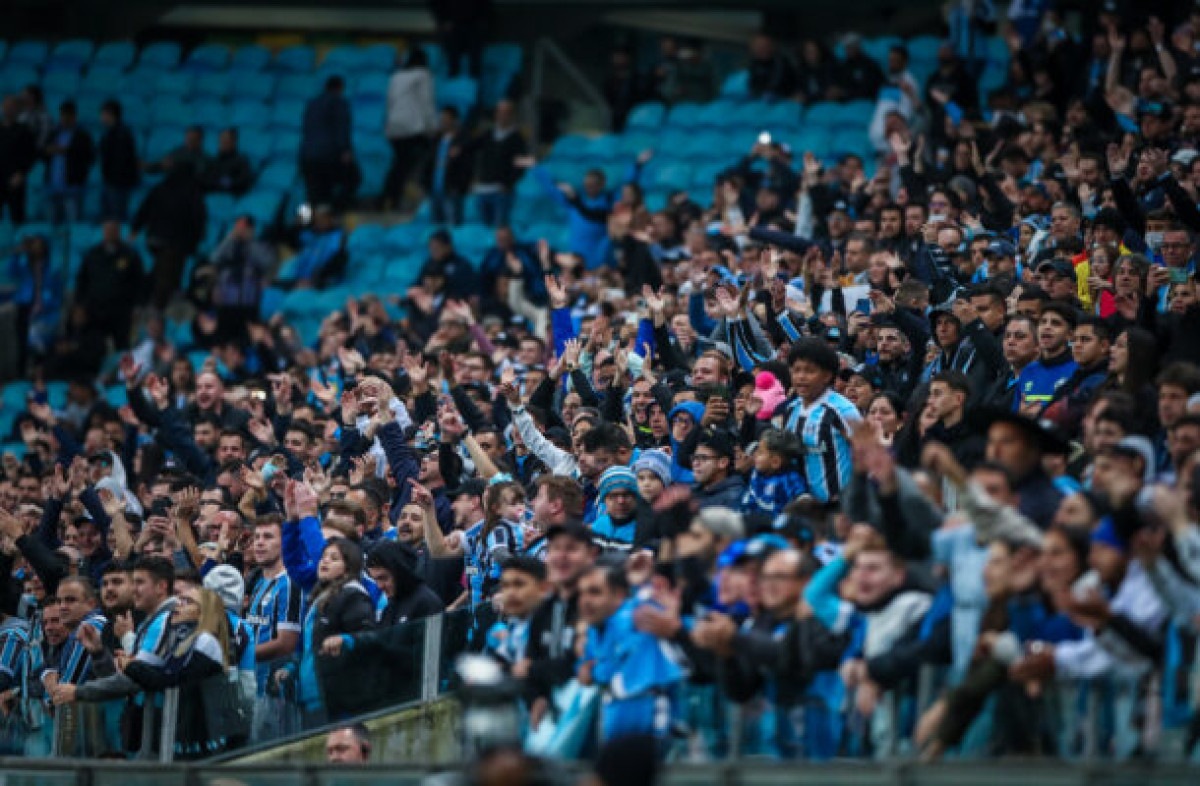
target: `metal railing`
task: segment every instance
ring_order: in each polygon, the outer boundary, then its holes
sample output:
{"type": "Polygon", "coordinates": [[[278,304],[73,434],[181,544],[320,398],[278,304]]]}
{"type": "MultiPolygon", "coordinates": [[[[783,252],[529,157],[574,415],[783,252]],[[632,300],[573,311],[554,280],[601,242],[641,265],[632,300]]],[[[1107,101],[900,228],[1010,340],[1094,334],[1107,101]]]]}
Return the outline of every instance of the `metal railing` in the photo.
{"type": "MultiPolygon", "coordinates": [[[[583,98],[598,111],[603,119],[603,128],[611,128],[611,113],[607,102],[604,97],[583,72],[573,61],[551,38],[539,38],[533,48],[531,80],[531,97],[535,115],[536,109],[546,92],[546,69],[552,63],[555,68],[571,82],[572,88],[578,91],[574,98],[583,98]]],[[[531,149],[540,150],[540,124],[535,116],[529,124],[531,136],[531,149]]]]}

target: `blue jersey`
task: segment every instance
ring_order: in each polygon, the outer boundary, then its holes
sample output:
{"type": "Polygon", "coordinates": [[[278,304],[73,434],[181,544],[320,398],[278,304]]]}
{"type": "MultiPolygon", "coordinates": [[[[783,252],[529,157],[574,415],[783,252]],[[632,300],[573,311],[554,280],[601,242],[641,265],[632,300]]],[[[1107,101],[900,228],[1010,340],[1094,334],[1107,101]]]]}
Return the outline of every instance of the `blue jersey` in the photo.
{"type": "Polygon", "coordinates": [[[802,447],[801,469],[809,492],[820,502],[827,503],[836,500],[853,471],[853,463],[850,432],[853,426],[862,419],[857,407],[830,387],[810,404],[798,399],[791,404],[787,414],[786,429],[799,437],[802,447]]]}
{"type": "Polygon", "coordinates": [[[522,548],[523,534],[521,526],[502,520],[494,525],[486,537],[482,537],[483,521],[466,531],[467,546],[465,553],[472,609],[490,597],[498,585],[502,569],[500,557],[519,554],[522,548]]]}
{"type": "Polygon", "coordinates": [[[1050,403],[1056,391],[1070,378],[1077,368],[1077,364],[1073,360],[1053,365],[1045,365],[1039,360],[1025,367],[1017,380],[1019,399],[1014,406],[1019,408],[1021,404],[1036,404],[1043,408],[1050,403]]]}
{"type": "MultiPolygon", "coordinates": [[[[80,685],[92,677],[92,658],[77,637],[77,631],[73,631],[64,643],[57,664],[46,669],[45,674],[57,674],[59,683],[80,685]]],[[[89,625],[102,634],[108,622],[101,610],[97,609],[88,613],[80,623],[80,626],[89,625]]]]}
{"type": "Polygon", "coordinates": [[[254,629],[245,621],[227,609],[226,614],[230,630],[232,653],[231,661],[239,671],[254,672],[256,667],[254,654],[255,650],[254,629]]]}
{"type": "Polygon", "coordinates": [[[29,635],[28,625],[23,621],[14,617],[9,617],[0,623],[0,691],[16,688],[23,688],[28,674],[29,659],[28,655],[29,635]]]}
{"type": "MultiPolygon", "coordinates": [[[[291,581],[286,571],[282,571],[272,579],[262,575],[254,587],[245,621],[252,631],[252,640],[255,646],[265,644],[275,639],[280,631],[301,632],[302,599],[299,586],[291,581]]],[[[264,693],[275,665],[281,661],[256,662],[255,669],[259,695],[264,693]]]]}
{"type": "Polygon", "coordinates": [[[793,470],[788,470],[775,475],[767,476],[760,474],[756,468],[752,473],[742,501],[742,512],[747,513],[761,513],[772,516],[779,515],[788,504],[807,492],[807,488],[800,474],[793,470]]]}
{"type": "Polygon", "coordinates": [[[487,652],[511,667],[525,657],[530,635],[530,620],[509,619],[502,622],[497,622],[488,633],[486,646],[487,652]]]}

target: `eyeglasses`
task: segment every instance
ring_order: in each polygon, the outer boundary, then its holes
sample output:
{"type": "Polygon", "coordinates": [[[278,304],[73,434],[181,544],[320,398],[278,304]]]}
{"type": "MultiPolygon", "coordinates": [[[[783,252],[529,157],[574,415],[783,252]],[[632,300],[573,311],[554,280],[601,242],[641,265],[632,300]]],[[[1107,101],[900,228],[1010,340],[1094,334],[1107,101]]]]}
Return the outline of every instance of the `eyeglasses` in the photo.
{"type": "Polygon", "coordinates": [[[1174,249],[1181,250],[1189,248],[1191,244],[1184,242],[1164,242],[1159,245],[1160,249],[1174,249]]]}
{"type": "Polygon", "coordinates": [[[713,455],[693,454],[692,460],[693,464],[698,463],[711,462],[719,460],[720,457],[713,455]]]}

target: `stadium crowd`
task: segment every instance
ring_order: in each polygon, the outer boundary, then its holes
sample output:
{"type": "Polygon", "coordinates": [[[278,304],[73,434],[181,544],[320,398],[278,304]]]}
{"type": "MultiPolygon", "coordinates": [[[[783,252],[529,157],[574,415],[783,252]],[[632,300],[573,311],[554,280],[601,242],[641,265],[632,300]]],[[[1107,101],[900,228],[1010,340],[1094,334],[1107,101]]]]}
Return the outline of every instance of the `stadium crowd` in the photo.
{"type": "MultiPolygon", "coordinates": [[[[972,90],[970,49],[952,37],[923,89],[905,70],[901,49],[877,89],[877,161],[847,155],[833,166],[767,139],[722,174],[704,203],[683,194],[653,214],[641,202],[639,156],[623,185],[558,183],[535,160],[515,155],[569,211],[570,245],[519,244],[505,227],[480,265],[463,259],[440,231],[397,320],[375,294],[350,298],[305,346],[281,316],[263,322],[238,290],[210,322],[209,360],[194,370],[184,350],[153,329],[118,364],[130,404],[114,409],[83,381],[57,411],[36,384],[16,425],[28,451],[0,463],[0,753],[107,755],[134,750],[163,688],[180,688],[175,756],[190,759],[375,710],[409,680],[422,619],[445,614],[469,620],[466,648],[493,656],[516,684],[529,749],[551,756],[589,756],[601,740],[648,734],[674,759],[1023,755],[1112,758],[1193,756],[1199,732],[1196,635],[1200,632],[1200,351],[1195,266],[1200,220],[1200,61],[1193,31],[1200,14],[1165,20],[1104,3],[1091,39],[1073,40],[1054,10],[1033,3],[1011,21],[1012,79],[981,108],[972,90]]],[[[808,87],[820,74],[796,79],[759,38],[751,78],[808,87]]],[[[133,327],[125,315],[104,329],[120,349],[133,327]]],[[[80,331],[80,356],[103,354],[105,339],[80,331]]]]}

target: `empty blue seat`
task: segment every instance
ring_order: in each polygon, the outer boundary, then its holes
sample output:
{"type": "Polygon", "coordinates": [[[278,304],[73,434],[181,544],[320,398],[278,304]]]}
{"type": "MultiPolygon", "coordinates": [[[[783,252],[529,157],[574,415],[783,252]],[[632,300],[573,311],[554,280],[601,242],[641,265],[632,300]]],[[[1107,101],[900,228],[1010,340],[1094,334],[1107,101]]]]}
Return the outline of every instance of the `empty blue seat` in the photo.
{"type": "Polygon", "coordinates": [[[19,92],[29,85],[39,83],[39,75],[36,69],[29,65],[18,63],[5,64],[0,74],[0,85],[3,93],[14,93],[19,92]]]}
{"type": "Polygon", "coordinates": [[[552,159],[559,161],[572,161],[584,159],[589,155],[589,139],[583,135],[569,134],[561,137],[556,141],[552,150],[552,159]]]}
{"type": "Polygon", "coordinates": [[[369,73],[358,76],[353,83],[352,97],[357,100],[370,99],[381,100],[386,98],[390,76],[385,73],[369,73]]]}
{"type": "Polygon", "coordinates": [[[352,232],[347,242],[347,251],[353,257],[360,254],[372,254],[380,252],[384,248],[385,242],[386,228],[379,224],[360,224],[352,232]]]}
{"type": "Polygon", "coordinates": [[[158,77],[154,86],[155,93],[162,95],[169,95],[182,97],[191,95],[194,78],[192,74],[184,72],[163,72],[158,77]]]}
{"type": "Polygon", "coordinates": [[[190,52],[184,62],[183,67],[187,70],[195,72],[212,72],[224,70],[228,66],[230,59],[230,52],[228,47],[220,44],[204,44],[197,47],[190,52]]]}
{"type": "Polygon", "coordinates": [[[385,102],[381,99],[353,100],[352,107],[352,120],[354,129],[371,132],[381,133],[384,126],[386,107],[385,102]]]}
{"type": "Polygon", "coordinates": [[[273,222],[282,200],[282,193],[277,190],[257,188],[238,200],[235,211],[238,215],[247,214],[253,217],[257,226],[265,226],[273,222]]]}
{"type": "Polygon", "coordinates": [[[845,102],[839,108],[836,114],[836,124],[842,126],[853,126],[865,128],[869,123],[875,111],[875,106],[873,102],[866,100],[845,102]]]}
{"type": "Polygon", "coordinates": [[[122,96],[131,94],[146,97],[150,96],[156,93],[157,80],[162,73],[160,69],[139,67],[133,71],[126,72],[121,79],[119,90],[122,96]]]}
{"type": "Polygon", "coordinates": [[[42,88],[45,94],[63,96],[73,96],[79,91],[81,83],[80,73],[76,70],[57,70],[46,74],[41,83],[42,88]]]}
{"type": "Polygon", "coordinates": [[[435,85],[435,93],[438,106],[454,106],[459,112],[461,117],[466,117],[470,110],[478,102],[478,83],[470,77],[458,77],[453,79],[439,80],[435,85]]]}
{"type": "Polygon", "coordinates": [[[376,198],[383,194],[385,179],[389,168],[390,158],[383,155],[376,154],[369,156],[359,156],[359,162],[362,175],[362,179],[359,187],[358,196],[366,198],[376,198]]]}
{"type": "Polygon", "coordinates": [[[482,65],[485,70],[499,70],[514,73],[518,72],[522,69],[523,51],[520,45],[515,43],[494,43],[486,46],[482,56],[482,65]]]}
{"type": "Polygon", "coordinates": [[[321,63],[321,69],[326,70],[339,70],[351,74],[363,67],[363,58],[362,51],[359,47],[350,45],[335,46],[327,52],[321,63]]]}
{"type": "Polygon", "coordinates": [[[269,156],[273,159],[288,159],[294,161],[298,154],[301,138],[300,130],[276,129],[272,135],[272,142],[269,156]]]}
{"type": "Polygon", "coordinates": [[[226,103],[215,97],[206,97],[195,100],[191,105],[191,121],[207,129],[218,130],[229,127],[229,108],[226,103]]]}
{"type": "Polygon", "coordinates": [[[882,66],[886,66],[887,59],[890,49],[894,46],[903,44],[903,42],[898,36],[882,36],[875,38],[868,38],[863,40],[862,45],[863,52],[882,66]]]}
{"type": "Polygon", "coordinates": [[[800,105],[788,99],[767,104],[759,113],[749,113],[752,119],[762,123],[762,127],[771,130],[779,130],[790,129],[798,127],[801,117],[800,105]]]}
{"type": "Polygon", "coordinates": [[[944,40],[938,37],[925,35],[927,36],[918,36],[909,40],[906,45],[909,55],[912,60],[937,60],[938,51],[944,40]]]}
{"type": "Polygon", "coordinates": [[[90,61],[94,52],[94,43],[87,39],[70,39],[61,42],[54,46],[49,55],[48,65],[56,65],[69,68],[80,69],[90,61]]]}
{"type": "Polygon", "coordinates": [[[179,44],[172,42],[155,42],[142,49],[138,60],[139,66],[152,66],[162,69],[173,69],[179,65],[181,53],[181,48],[179,44]]]}
{"type": "Polygon", "coordinates": [[[104,65],[93,65],[82,79],[78,87],[80,93],[99,95],[115,97],[121,85],[122,73],[120,69],[114,66],[104,65]]]}
{"type": "Polygon", "coordinates": [[[304,108],[304,103],[297,99],[277,100],[270,110],[268,126],[272,128],[289,129],[298,129],[301,125],[304,108]]]}
{"type": "Polygon", "coordinates": [[[678,162],[664,162],[657,165],[653,163],[648,167],[649,171],[643,175],[642,181],[647,187],[671,190],[686,189],[692,180],[691,168],[689,164],[678,162]]]}
{"type": "Polygon", "coordinates": [[[695,125],[701,109],[700,105],[693,102],[681,102],[671,107],[667,115],[666,122],[667,126],[674,126],[684,128],[689,128],[695,125]]]}
{"type": "Polygon", "coordinates": [[[271,66],[271,70],[287,73],[310,73],[314,70],[316,63],[316,52],[312,46],[304,45],[296,45],[282,49],[277,53],[271,66]]]}
{"type": "Polygon", "coordinates": [[[740,99],[748,97],[749,93],[749,75],[747,70],[741,70],[731,74],[724,79],[720,92],[721,97],[732,99],[740,99]]]}
{"type": "Polygon", "coordinates": [[[297,174],[297,165],[295,161],[274,161],[266,166],[260,174],[255,187],[277,191],[286,191],[295,183],[297,174]]]}
{"type": "Polygon", "coordinates": [[[136,56],[136,46],[132,41],[126,40],[105,42],[97,49],[92,59],[92,67],[103,66],[123,70],[128,69],[132,64],[136,56]]]}
{"type": "Polygon", "coordinates": [[[739,104],[731,100],[717,100],[704,105],[696,115],[696,125],[720,128],[727,128],[742,122],[744,118],[743,113],[739,111],[739,104]]]}
{"type": "Polygon", "coordinates": [[[616,160],[621,157],[619,144],[620,139],[617,135],[611,134],[605,134],[600,136],[592,138],[589,144],[589,154],[596,160],[600,162],[607,162],[616,160]]]}
{"type": "Polygon", "coordinates": [[[618,158],[633,159],[643,151],[648,149],[653,150],[658,149],[658,135],[643,131],[622,134],[618,141],[618,158]]]}
{"type": "Polygon", "coordinates": [[[239,148],[252,162],[260,163],[268,158],[271,152],[273,140],[273,133],[260,128],[240,128],[239,135],[239,148]]]}
{"type": "Polygon", "coordinates": [[[695,160],[703,160],[721,157],[733,158],[736,154],[725,156],[731,145],[728,134],[713,130],[689,134],[684,139],[680,139],[677,143],[669,144],[664,143],[661,148],[661,155],[677,158],[695,160]]]}
{"type": "Polygon", "coordinates": [[[437,77],[443,77],[448,73],[446,55],[440,45],[433,43],[426,43],[421,45],[426,55],[429,67],[432,73],[437,77]]]}
{"type": "Polygon", "coordinates": [[[353,141],[354,149],[359,157],[388,157],[391,153],[391,149],[386,139],[381,132],[381,124],[369,129],[356,128],[353,134],[353,141]]]}
{"type": "Polygon", "coordinates": [[[805,152],[811,152],[819,157],[825,155],[829,147],[830,133],[828,129],[818,126],[806,126],[797,134],[784,136],[781,141],[786,141],[793,149],[793,160],[799,161],[805,152]]]}
{"type": "Polygon", "coordinates": [[[804,127],[817,126],[827,128],[831,127],[837,123],[841,114],[841,109],[839,105],[833,102],[818,102],[808,106],[805,111],[803,121],[804,127]]]}
{"type": "Polygon", "coordinates": [[[126,95],[118,99],[121,103],[124,122],[134,129],[143,129],[148,125],[149,110],[144,99],[136,95],[126,95]]]}
{"type": "Polygon", "coordinates": [[[6,64],[16,64],[36,67],[40,67],[46,62],[49,52],[49,46],[45,41],[31,40],[21,40],[13,44],[7,53],[6,64]]]}
{"type": "Polygon", "coordinates": [[[397,48],[391,43],[377,43],[363,47],[360,52],[360,60],[363,69],[367,71],[377,71],[387,74],[395,69],[397,62],[397,48]]]}
{"type": "Polygon", "coordinates": [[[155,126],[177,124],[185,122],[190,125],[194,119],[191,104],[178,96],[162,95],[152,100],[150,107],[150,122],[155,126]]]}
{"type": "Polygon", "coordinates": [[[272,58],[271,52],[267,48],[257,44],[239,46],[232,54],[229,66],[231,71],[252,72],[260,71],[267,68],[272,58]]]}
{"type": "Polygon", "coordinates": [[[210,193],[205,195],[205,203],[210,220],[223,224],[228,223],[236,214],[236,197],[226,193],[210,193]]]}
{"type": "Polygon", "coordinates": [[[276,99],[285,98],[292,98],[307,99],[318,93],[319,85],[311,74],[289,74],[279,76],[275,94],[276,99]]]}
{"type": "Polygon", "coordinates": [[[229,108],[229,124],[241,129],[264,128],[268,126],[270,118],[270,108],[260,102],[249,99],[240,99],[232,101],[229,108]]]}
{"type": "Polygon", "coordinates": [[[268,73],[247,73],[239,75],[236,80],[232,80],[230,86],[230,96],[234,98],[242,98],[263,101],[269,100],[273,94],[275,86],[275,79],[273,75],[268,73]]]}
{"type": "Polygon", "coordinates": [[[209,72],[197,74],[193,83],[193,95],[198,97],[225,98],[229,95],[232,82],[237,77],[229,72],[209,72]]]}
{"type": "Polygon", "coordinates": [[[696,163],[691,170],[691,180],[689,190],[702,201],[709,195],[718,177],[729,168],[729,164],[711,161],[706,163],[696,163]]]}
{"type": "Polygon", "coordinates": [[[661,125],[666,114],[663,104],[656,102],[638,104],[629,114],[626,121],[626,128],[630,130],[642,128],[647,129],[657,128],[661,125]]]}

